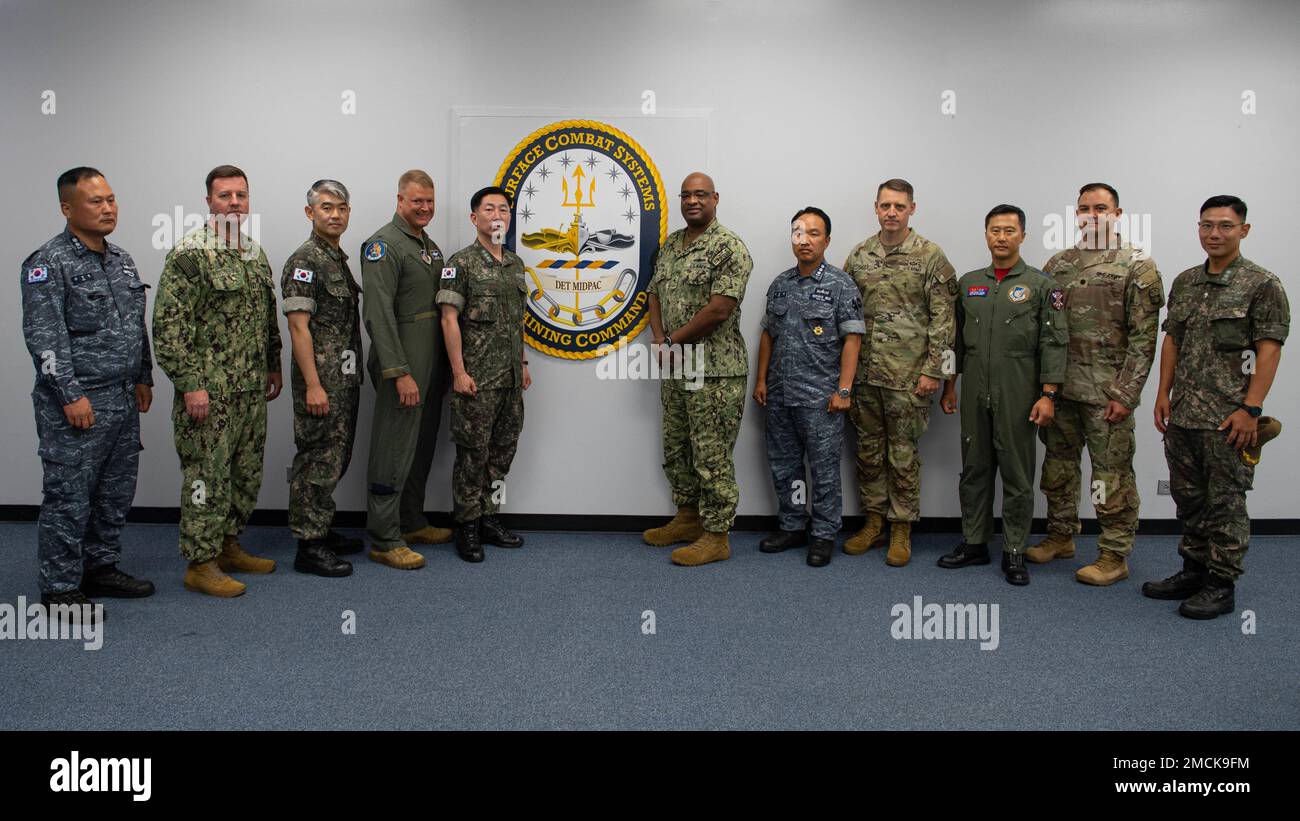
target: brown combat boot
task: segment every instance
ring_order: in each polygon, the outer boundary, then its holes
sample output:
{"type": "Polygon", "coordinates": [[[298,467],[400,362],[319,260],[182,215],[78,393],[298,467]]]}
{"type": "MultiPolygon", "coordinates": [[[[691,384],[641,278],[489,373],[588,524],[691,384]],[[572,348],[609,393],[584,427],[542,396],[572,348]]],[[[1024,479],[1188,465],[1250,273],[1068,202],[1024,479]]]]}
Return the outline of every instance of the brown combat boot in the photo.
{"type": "Polygon", "coordinates": [[[247,586],[222,572],[216,561],[211,560],[206,562],[189,562],[184,578],[184,587],[188,590],[207,594],[216,597],[229,598],[241,595],[245,592],[247,586]]]}
{"type": "Polygon", "coordinates": [[[1107,586],[1129,577],[1129,571],[1125,557],[1112,551],[1103,549],[1095,562],[1079,569],[1076,573],[1076,580],[1082,583],[1097,586],[1107,586]]]}
{"type": "Polygon", "coordinates": [[[276,565],[274,560],[255,556],[248,553],[241,547],[235,536],[226,536],[223,545],[221,554],[217,557],[216,561],[219,568],[226,573],[236,572],[257,573],[265,574],[274,572],[276,565]]]}
{"type": "Polygon", "coordinates": [[[1034,563],[1046,563],[1058,558],[1072,558],[1075,554],[1075,547],[1071,536],[1050,533],[1036,545],[1024,551],[1025,558],[1034,563]]]}
{"type": "Polygon", "coordinates": [[[412,570],[424,567],[426,563],[425,559],[421,554],[404,545],[384,551],[373,549],[367,554],[371,560],[396,569],[407,570],[412,570]]]}
{"type": "Polygon", "coordinates": [[[409,544],[442,544],[451,542],[454,537],[454,533],[451,529],[427,525],[415,531],[402,534],[403,540],[409,544]]]}
{"type": "Polygon", "coordinates": [[[910,539],[911,523],[895,521],[890,523],[890,532],[889,548],[886,557],[886,564],[895,567],[905,566],[910,561],[911,551],[910,539]]]}
{"type": "Polygon", "coordinates": [[[850,555],[860,555],[875,547],[883,546],[887,542],[884,533],[884,520],[880,513],[868,512],[864,526],[860,530],[846,541],[842,548],[844,553],[850,555]]]}
{"type": "Polygon", "coordinates": [[[675,549],[671,555],[671,561],[675,564],[683,566],[696,566],[718,561],[727,560],[730,556],[728,533],[717,533],[704,531],[700,537],[687,546],[675,549]]]}
{"type": "Polygon", "coordinates": [[[694,542],[704,535],[703,526],[699,516],[698,509],[694,506],[681,506],[672,520],[666,525],[644,531],[643,540],[648,544],[654,546],[668,546],[673,544],[694,542]]]}

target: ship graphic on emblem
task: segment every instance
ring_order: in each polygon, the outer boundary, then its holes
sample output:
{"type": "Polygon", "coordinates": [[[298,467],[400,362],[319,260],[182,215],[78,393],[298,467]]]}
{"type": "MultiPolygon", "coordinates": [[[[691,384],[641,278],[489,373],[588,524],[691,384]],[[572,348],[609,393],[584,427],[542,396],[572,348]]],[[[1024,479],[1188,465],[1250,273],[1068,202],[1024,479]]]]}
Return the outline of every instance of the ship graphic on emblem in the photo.
{"type": "Polygon", "coordinates": [[[588,119],[556,122],[532,133],[515,147],[501,167],[496,183],[509,193],[515,211],[504,243],[524,260],[527,291],[524,336],[531,346],[551,355],[573,359],[591,358],[610,352],[636,336],[648,322],[647,288],[655,255],[668,230],[663,183],[648,155],[626,133],[588,119]]]}

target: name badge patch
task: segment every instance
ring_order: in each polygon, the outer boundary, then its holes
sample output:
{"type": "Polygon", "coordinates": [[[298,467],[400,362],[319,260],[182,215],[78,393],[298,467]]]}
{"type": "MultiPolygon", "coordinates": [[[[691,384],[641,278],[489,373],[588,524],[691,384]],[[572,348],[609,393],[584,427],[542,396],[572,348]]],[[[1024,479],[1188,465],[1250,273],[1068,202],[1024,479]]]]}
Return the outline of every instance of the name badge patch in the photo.
{"type": "Polygon", "coordinates": [[[826,303],[833,303],[833,297],[831,289],[822,287],[816,287],[810,296],[810,300],[826,303]]]}
{"type": "Polygon", "coordinates": [[[314,278],[314,272],[310,270],[298,268],[294,268],[293,277],[294,280],[306,283],[311,283],[314,278]]]}
{"type": "Polygon", "coordinates": [[[987,297],[989,289],[988,286],[969,286],[967,292],[967,297],[987,297]]]}

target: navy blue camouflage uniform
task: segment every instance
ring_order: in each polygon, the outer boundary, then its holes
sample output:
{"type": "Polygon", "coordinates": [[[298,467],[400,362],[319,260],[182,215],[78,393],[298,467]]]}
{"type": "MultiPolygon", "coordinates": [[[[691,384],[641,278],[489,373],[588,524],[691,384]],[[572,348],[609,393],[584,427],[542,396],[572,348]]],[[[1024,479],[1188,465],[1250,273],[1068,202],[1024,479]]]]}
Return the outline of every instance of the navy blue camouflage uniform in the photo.
{"type": "Polygon", "coordinates": [[[766,379],[766,446],[779,505],[779,522],[781,531],[800,531],[808,527],[808,510],[794,503],[792,481],[804,478],[804,461],[807,456],[812,508],[811,536],[815,539],[833,540],[841,527],[842,506],[840,464],[843,445],[844,414],[828,412],[829,399],[839,388],[841,350],[846,335],[866,333],[861,296],[854,281],[842,270],[824,262],[811,276],[802,277],[794,267],[777,276],[768,288],[766,312],[760,326],[774,339],[766,379]]]}
{"type": "Polygon", "coordinates": [[[37,373],[33,397],[43,475],[43,497],[38,524],[38,551],[41,593],[49,596],[78,589],[84,570],[117,563],[121,555],[120,533],[135,494],[141,441],[135,385],[152,385],[152,357],[145,322],[146,288],[129,253],[108,241],[103,254],[91,250],[66,229],[22,262],[20,274],[24,336],[37,373]],[[85,430],[71,427],[62,408],[84,397],[90,401],[95,423],[85,430]]]}

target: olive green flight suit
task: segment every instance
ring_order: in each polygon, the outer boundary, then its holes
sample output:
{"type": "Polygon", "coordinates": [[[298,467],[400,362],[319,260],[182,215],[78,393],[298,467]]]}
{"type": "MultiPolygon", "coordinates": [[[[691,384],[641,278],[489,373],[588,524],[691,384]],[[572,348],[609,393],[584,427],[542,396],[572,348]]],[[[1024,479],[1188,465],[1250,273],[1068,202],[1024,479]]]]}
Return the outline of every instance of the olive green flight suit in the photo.
{"type": "Polygon", "coordinates": [[[376,550],[382,551],[406,545],[401,536],[429,525],[424,513],[425,489],[432,462],[450,373],[441,329],[439,309],[435,302],[445,262],[437,245],[422,231],[414,232],[399,214],[376,232],[361,246],[364,324],[372,340],[367,365],[377,393],[367,469],[367,531],[376,550]],[[397,376],[411,374],[419,390],[420,403],[410,408],[400,406],[395,384],[397,376]]]}
{"type": "Polygon", "coordinates": [[[964,274],[958,282],[957,323],[957,371],[962,374],[960,396],[962,469],[959,485],[964,541],[969,544],[988,544],[993,532],[994,475],[1002,474],[1004,551],[1015,554],[1023,552],[1032,520],[1037,426],[1028,419],[1044,384],[1062,384],[1066,367],[1068,331],[1063,292],[1050,277],[1020,260],[999,284],[992,266],[964,274]]]}

